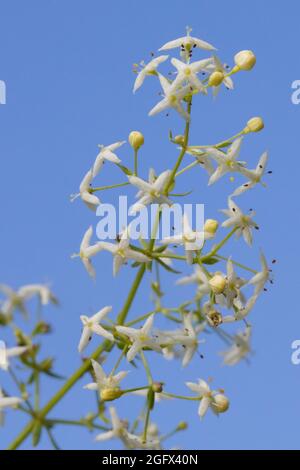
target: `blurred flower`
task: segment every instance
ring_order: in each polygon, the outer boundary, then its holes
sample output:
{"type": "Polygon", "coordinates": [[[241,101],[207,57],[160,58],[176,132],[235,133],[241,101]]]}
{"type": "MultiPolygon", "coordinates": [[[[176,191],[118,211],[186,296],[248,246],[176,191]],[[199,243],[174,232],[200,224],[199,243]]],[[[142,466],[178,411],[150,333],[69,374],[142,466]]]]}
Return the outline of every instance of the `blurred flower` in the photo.
{"type": "Polygon", "coordinates": [[[163,62],[164,62],[168,59],[168,55],[163,55],[152,59],[147,65],[146,63],[138,74],[135,81],[133,90],[134,94],[142,85],[147,75],[152,75],[156,74],[156,70],[159,65],[163,62]]]}
{"type": "Polygon", "coordinates": [[[112,306],[107,306],[102,309],[94,315],[90,317],[83,315],[80,316],[80,320],[82,321],[83,325],[83,329],[82,333],[78,347],[78,351],[81,353],[87,346],[92,336],[92,334],[96,334],[105,338],[111,341],[114,341],[114,338],[112,334],[104,329],[103,327],[99,325],[100,321],[103,320],[106,315],[112,310],[112,306]]]}

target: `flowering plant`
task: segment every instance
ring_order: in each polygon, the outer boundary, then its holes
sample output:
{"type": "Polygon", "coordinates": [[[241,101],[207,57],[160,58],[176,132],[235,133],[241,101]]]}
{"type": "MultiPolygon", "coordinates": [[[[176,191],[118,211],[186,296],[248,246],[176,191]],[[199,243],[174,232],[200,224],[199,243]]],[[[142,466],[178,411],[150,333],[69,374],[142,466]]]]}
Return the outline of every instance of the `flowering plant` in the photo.
{"type": "Polygon", "coordinates": [[[270,272],[265,256],[261,253],[261,270],[257,271],[238,262],[234,256],[226,257],[221,254],[224,246],[233,236],[242,237],[248,245],[252,245],[253,231],[259,227],[254,219],[255,212],[245,213],[236,202],[237,198],[257,185],[264,184],[268,154],[263,153],[254,169],[249,169],[246,162],[239,159],[246,135],[263,130],[264,125],[261,118],[253,117],[236,135],[212,145],[190,143],[190,129],[192,121],[192,103],[200,97],[218,94],[223,87],[234,90],[232,77],[243,71],[249,71],[255,66],[256,58],[252,51],[241,51],[234,56],[234,67],[226,66],[216,54],[214,45],[192,36],[189,27],[185,36],[167,43],[158,50],[164,54],[152,58],[149,63],[135,64],[136,77],[133,89],[135,93],[151,77],[157,79],[162,91],[162,98],[149,112],[150,116],[174,109],[185,127],[182,135],[169,135],[170,143],[180,151],[174,166],[158,175],[150,168],[148,180],[141,177],[139,170],[140,151],[145,143],[143,134],[138,131],[131,131],[128,141],[133,150],[133,165],[124,165],[119,156],[126,141],[121,141],[100,147],[94,163],[86,173],[73,200],[78,197],[94,212],[102,205],[97,193],[131,185],[138,189],[137,200],[130,208],[130,215],[139,214],[147,207],[156,206],[157,210],[150,240],[140,237],[135,244],[132,237],[133,224],[126,226],[113,242],[92,240],[93,230],[91,225],[85,232],[77,254],[88,274],[94,279],[97,273],[91,259],[107,250],[113,256],[113,275],[117,275],[122,266],[132,262],[132,268],[138,270],[123,307],[118,315],[114,315],[113,307],[100,305],[100,310],[91,316],[81,315],[82,329],[77,350],[82,354],[93,335],[100,341],[98,347],[67,380],[45,406],[40,407],[40,382],[43,375],[59,378],[53,367],[53,358],[40,359],[40,339],[50,331],[50,326],[39,313],[32,330],[25,333],[16,323],[18,310],[27,316],[27,302],[34,297],[38,298],[40,306],[58,302],[47,285],[25,285],[16,291],[5,285],[0,286],[3,296],[0,319],[1,328],[12,329],[17,344],[3,351],[0,367],[9,372],[19,390],[14,396],[0,389],[0,404],[1,418],[6,408],[17,408],[29,417],[28,423],[9,447],[16,450],[31,433],[34,446],[38,445],[43,429],[47,433],[54,448],[59,448],[54,436],[55,427],[59,425],[83,426],[92,431],[97,431],[96,442],[116,438],[128,449],[161,449],[167,437],[187,428],[187,422],[179,422],[175,429],[164,435],[151,421],[152,411],[160,400],[165,399],[196,401],[201,420],[209,410],[218,416],[229,409],[229,400],[223,389],[211,390],[210,379],[193,378],[185,386],[193,393],[178,395],[169,390],[167,377],[161,382],[158,371],[151,366],[152,354],[158,354],[161,360],[179,360],[184,368],[198,355],[206,335],[211,341],[213,331],[230,344],[223,354],[223,364],[231,366],[246,358],[250,351],[251,327],[248,318],[266,284],[270,279],[270,272]],[[180,232],[163,238],[157,244],[157,236],[164,212],[173,207],[175,197],[185,197],[175,192],[177,179],[198,166],[208,174],[208,184],[212,185],[225,175],[240,175],[245,181],[228,196],[228,208],[222,210],[225,218],[220,225],[217,219],[206,219],[202,229],[193,229],[188,216],[184,213],[180,232]],[[96,408],[88,415],[71,420],[50,418],[49,414],[55,406],[78,381],[82,377],[89,374],[94,378],[83,387],[96,393],[96,408]],[[176,285],[195,284],[194,296],[176,307],[165,305],[161,284],[160,270],[177,276],[176,285]],[[152,311],[140,312],[129,321],[128,314],[146,271],[151,273],[151,290],[154,302],[152,311]],[[125,181],[98,188],[94,183],[105,162],[118,166],[125,181]],[[130,394],[141,396],[145,401],[143,411],[130,423],[123,419],[122,401],[130,394]],[[170,62],[175,69],[167,77],[157,70],[168,62],[169,56],[165,53],[179,49],[180,59],[173,57],[170,62]],[[139,383],[134,389],[126,387],[127,374],[131,368],[137,376],[139,383]],[[188,276],[180,277],[172,263],[185,263],[190,271],[188,276]],[[242,323],[244,329],[231,336],[226,330],[227,323],[242,323]],[[11,362],[14,357],[25,371],[21,380],[11,362]],[[171,325],[166,329],[158,329],[157,322],[162,316],[171,325]],[[198,49],[211,55],[207,58],[193,61],[198,49]],[[112,355],[116,361],[111,369],[107,365],[107,359],[112,355]],[[193,162],[183,166],[185,155],[191,155],[193,162]]]}

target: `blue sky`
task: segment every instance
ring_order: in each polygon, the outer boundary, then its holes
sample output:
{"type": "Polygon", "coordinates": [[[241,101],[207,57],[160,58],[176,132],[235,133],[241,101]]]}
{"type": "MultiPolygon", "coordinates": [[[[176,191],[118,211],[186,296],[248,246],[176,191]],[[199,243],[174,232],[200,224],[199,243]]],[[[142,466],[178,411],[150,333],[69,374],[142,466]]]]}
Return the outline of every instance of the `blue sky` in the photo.
{"type": "MultiPolygon", "coordinates": [[[[7,85],[7,104],[0,107],[1,205],[0,281],[16,287],[31,282],[50,282],[61,303],[60,309],[48,308],[45,316],[54,323],[54,335],[46,339],[45,350],[55,356],[57,369],[67,376],[79,365],[80,359],[76,351],[80,328],[79,315],[113,303],[115,314],[121,307],[134,273],[126,269],[114,280],[111,276],[111,258],[105,255],[96,259],[97,283],[91,282],[79,261],[70,260],[70,254],[77,250],[82,235],[89,224],[96,226],[97,219],[78,201],[70,205],[69,194],[76,191],[81,178],[95,157],[98,143],[109,143],[126,138],[131,129],[143,130],[146,142],[141,157],[144,176],[151,165],[159,172],[172,165],[176,154],[167,137],[170,127],[175,134],[182,132],[182,120],[176,116],[148,118],[148,110],[157,102],[157,84],[149,79],[140,93],[132,96],[132,63],[145,59],[167,41],[183,35],[186,25],[192,26],[194,34],[216,45],[223,60],[231,64],[233,55],[241,49],[253,49],[257,56],[257,65],[251,73],[242,73],[235,77],[236,90],[232,93],[224,90],[217,100],[199,98],[194,104],[191,140],[196,143],[214,142],[235,134],[251,116],[262,115],[266,125],[264,132],[246,138],[242,155],[254,165],[262,152],[268,149],[273,176],[268,177],[268,189],[258,188],[238,201],[244,209],[255,208],[260,227],[252,250],[241,242],[232,242],[223,252],[259,268],[259,249],[263,248],[269,261],[276,257],[275,283],[260,299],[252,314],[254,354],[250,366],[244,362],[233,368],[223,368],[217,352],[225,346],[212,336],[204,347],[204,361],[196,360],[184,371],[178,363],[164,363],[154,358],[158,375],[167,381],[169,390],[185,393],[184,381],[213,376],[216,387],[223,386],[231,400],[230,412],[218,419],[210,415],[201,423],[197,416],[195,402],[160,403],[152,416],[166,432],[184,418],[190,421],[190,430],[175,437],[168,443],[188,449],[300,449],[298,426],[300,418],[300,368],[291,364],[291,342],[300,338],[300,319],[295,300],[299,284],[299,240],[298,201],[299,181],[298,130],[300,107],[291,104],[291,83],[299,78],[298,53],[300,3],[293,1],[268,3],[254,0],[249,4],[232,0],[225,2],[191,1],[186,4],[178,0],[139,2],[135,0],[106,2],[93,0],[1,1],[0,56],[0,77],[7,85]]],[[[232,188],[228,178],[208,190],[206,176],[198,169],[182,178],[179,186],[183,191],[194,189],[190,202],[205,202],[207,216],[216,218],[218,209],[226,207],[226,199],[232,188]]],[[[54,411],[52,417],[62,415],[71,419],[90,410],[94,400],[82,387],[82,380],[54,411]]],[[[74,449],[106,448],[94,443],[86,430],[60,428],[54,434],[63,448],[74,449]]],[[[6,429],[0,431],[0,446],[5,447],[25,421],[15,413],[8,413],[6,429]]],[[[151,309],[146,278],[130,314],[131,318],[151,309]]],[[[174,278],[163,281],[168,301],[173,303],[185,300],[189,290],[174,289],[174,278]]],[[[143,403],[129,398],[116,406],[130,419],[143,403]]],[[[108,184],[123,176],[108,166],[98,179],[99,184],[108,184]]],[[[47,400],[60,385],[46,380],[43,390],[43,401],[47,400]]],[[[119,153],[125,164],[131,160],[130,150],[124,147],[119,153]]],[[[120,190],[104,196],[108,202],[115,202],[120,190]]],[[[42,437],[41,448],[49,448],[48,438],[42,437]]],[[[8,385],[4,372],[0,372],[0,383],[8,385]]],[[[133,371],[128,383],[138,383],[133,371]]],[[[109,448],[118,448],[118,442],[109,442],[109,448]]],[[[30,449],[29,439],[22,448],[30,449]]],[[[94,340],[90,350],[98,343],[94,340]]]]}

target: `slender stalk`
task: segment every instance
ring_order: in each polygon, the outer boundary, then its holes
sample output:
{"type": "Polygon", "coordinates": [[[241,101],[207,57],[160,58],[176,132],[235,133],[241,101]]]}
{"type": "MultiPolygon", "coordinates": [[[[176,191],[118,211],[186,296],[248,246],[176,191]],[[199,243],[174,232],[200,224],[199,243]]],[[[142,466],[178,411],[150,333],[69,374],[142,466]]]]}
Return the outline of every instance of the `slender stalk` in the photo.
{"type": "Polygon", "coordinates": [[[134,151],[134,175],[137,176],[138,174],[138,151],[136,148],[134,151]]]}
{"type": "Polygon", "coordinates": [[[201,259],[202,262],[205,261],[216,254],[226,243],[232,236],[236,231],[237,231],[238,227],[234,227],[224,238],[224,239],[220,242],[207,254],[203,257],[201,259]]]}
{"type": "MultiPolygon", "coordinates": [[[[246,266],[245,265],[231,259],[232,264],[234,264],[236,266],[241,268],[254,274],[256,274],[259,272],[255,270],[246,266]]],[[[222,255],[217,254],[216,257],[221,260],[228,261],[229,259],[229,258],[221,256],[222,255]]]]}
{"type": "Polygon", "coordinates": [[[99,191],[108,190],[108,189],[112,189],[129,185],[131,183],[127,182],[123,182],[123,183],[114,184],[112,185],[108,185],[100,187],[91,188],[90,191],[92,193],[99,191]]]}

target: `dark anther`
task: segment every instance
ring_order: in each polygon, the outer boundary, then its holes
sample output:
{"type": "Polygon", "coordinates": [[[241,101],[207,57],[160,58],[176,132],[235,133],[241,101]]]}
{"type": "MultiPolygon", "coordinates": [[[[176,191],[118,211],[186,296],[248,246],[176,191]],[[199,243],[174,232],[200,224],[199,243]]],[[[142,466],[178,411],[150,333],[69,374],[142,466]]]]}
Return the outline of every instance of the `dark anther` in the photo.
{"type": "Polygon", "coordinates": [[[234,212],[237,210],[233,207],[232,210],[234,212]]]}
{"type": "Polygon", "coordinates": [[[261,165],[259,165],[259,168],[262,169],[264,167],[261,165]]]}
{"type": "Polygon", "coordinates": [[[272,260],[272,264],[274,264],[278,261],[275,259],[274,259],[272,260]]]}
{"type": "Polygon", "coordinates": [[[272,174],[274,172],[270,170],[269,172],[268,170],[268,174],[272,174]]]}
{"type": "Polygon", "coordinates": [[[244,187],[248,187],[250,185],[246,183],[245,185],[244,183],[244,187]]]}
{"type": "Polygon", "coordinates": [[[259,230],[259,227],[257,226],[254,227],[256,228],[254,229],[259,230]]]}
{"type": "Polygon", "coordinates": [[[193,48],[197,47],[196,46],[196,44],[193,44],[193,48]]]}

